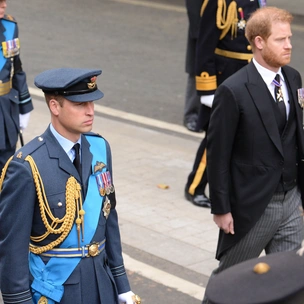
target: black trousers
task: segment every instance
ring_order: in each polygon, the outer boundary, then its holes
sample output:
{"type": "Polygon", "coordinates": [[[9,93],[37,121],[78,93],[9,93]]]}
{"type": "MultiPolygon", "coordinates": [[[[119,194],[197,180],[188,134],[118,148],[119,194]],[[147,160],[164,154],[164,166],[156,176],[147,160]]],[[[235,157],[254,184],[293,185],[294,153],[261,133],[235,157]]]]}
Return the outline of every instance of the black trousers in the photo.
{"type": "Polygon", "coordinates": [[[208,182],[207,175],[206,149],[207,141],[207,137],[205,137],[201,142],[199,147],[197,151],[194,163],[192,170],[188,176],[188,177],[186,185],[186,191],[187,191],[192,195],[196,195],[205,194],[205,189],[208,182]]]}

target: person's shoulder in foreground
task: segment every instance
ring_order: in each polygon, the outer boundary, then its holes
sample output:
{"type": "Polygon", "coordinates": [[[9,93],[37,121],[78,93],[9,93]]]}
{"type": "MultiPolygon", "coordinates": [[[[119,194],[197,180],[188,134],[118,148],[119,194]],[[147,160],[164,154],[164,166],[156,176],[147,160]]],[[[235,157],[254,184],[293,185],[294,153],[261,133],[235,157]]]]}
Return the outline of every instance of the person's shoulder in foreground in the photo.
{"type": "Polygon", "coordinates": [[[303,248],[298,251],[292,251],[276,253],[246,261],[231,267],[215,276],[209,283],[207,287],[206,292],[208,298],[212,304],[304,304],[304,263],[303,248]]]}

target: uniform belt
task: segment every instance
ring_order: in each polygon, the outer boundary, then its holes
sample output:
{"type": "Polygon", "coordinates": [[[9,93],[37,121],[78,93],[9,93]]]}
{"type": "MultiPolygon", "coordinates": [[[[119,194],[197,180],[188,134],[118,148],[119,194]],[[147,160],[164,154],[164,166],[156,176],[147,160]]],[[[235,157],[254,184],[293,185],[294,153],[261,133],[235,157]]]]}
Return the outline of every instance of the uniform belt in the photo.
{"type": "Polygon", "coordinates": [[[215,50],[215,54],[225,57],[226,57],[234,59],[243,60],[247,60],[249,63],[253,57],[253,54],[247,53],[241,53],[224,50],[217,48],[215,50]]]}
{"type": "Polygon", "coordinates": [[[0,80],[0,96],[1,96],[5,95],[9,93],[11,89],[11,81],[5,82],[1,82],[0,80]]]}
{"type": "Polygon", "coordinates": [[[83,246],[80,248],[55,248],[53,249],[40,254],[41,256],[54,257],[65,257],[63,258],[70,257],[82,257],[80,258],[93,257],[98,256],[105,248],[105,240],[101,241],[103,242],[94,242],[90,244],[83,246]]]}

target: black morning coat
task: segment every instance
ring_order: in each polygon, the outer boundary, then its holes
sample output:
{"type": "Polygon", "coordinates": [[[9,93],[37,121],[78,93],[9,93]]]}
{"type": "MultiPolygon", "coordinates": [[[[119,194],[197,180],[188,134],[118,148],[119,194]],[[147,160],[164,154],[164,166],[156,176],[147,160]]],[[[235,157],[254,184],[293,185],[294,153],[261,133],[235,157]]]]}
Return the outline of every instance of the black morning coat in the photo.
{"type": "MultiPolygon", "coordinates": [[[[209,128],[207,148],[208,173],[213,214],[225,214],[231,211],[234,221],[235,235],[225,234],[221,229],[216,256],[219,259],[223,252],[235,244],[250,230],[260,217],[274,194],[279,183],[284,165],[284,158],[281,140],[271,102],[271,96],[265,83],[252,62],[233,75],[220,85],[216,91],[214,101],[209,128]]],[[[290,100],[294,103],[296,122],[296,137],[298,153],[298,177],[297,181],[303,198],[304,190],[304,145],[302,108],[298,102],[297,89],[302,87],[301,75],[294,69],[285,65],[282,71],[289,88],[290,100]]]]}

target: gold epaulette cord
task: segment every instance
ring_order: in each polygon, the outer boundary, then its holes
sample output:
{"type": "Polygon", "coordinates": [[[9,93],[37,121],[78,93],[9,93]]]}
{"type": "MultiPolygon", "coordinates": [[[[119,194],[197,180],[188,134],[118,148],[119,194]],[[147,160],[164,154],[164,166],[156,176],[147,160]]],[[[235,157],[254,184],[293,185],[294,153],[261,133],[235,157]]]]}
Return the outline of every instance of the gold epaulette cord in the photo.
{"type": "Polygon", "coordinates": [[[0,178],[0,192],[2,191],[2,187],[4,179],[8,166],[10,162],[13,158],[13,156],[11,156],[6,163],[2,170],[0,178]]]}
{"type": "Polygon", "coordinates": [[[227,10],[226,0],[218,0],[218,6],[216,18],[216,24],[219,29],[222,30],[221,37],[220,35],[220,40],[223,39],[231,27],[231,38],[236,37],[237,33],[237,24],[238,20],[237,13],[237,3],[234,1],[231,2],[227,10]]]}
{"type": "Polygon", "coordinates": [[[201,7],[200,14],[200,16],[201,18],[207,5],[209,1],[210,0],[204,0],[201,7]]]}
{"type": "MultiPolygon", "coordinates": [[[[25,159],[30,165],[32,172],[37,195],[41,217],[43,223],[47,231],[42,236],[31,236],[30,239],[34,242],[40,242],[46,239],[49,234],[60,234],[60,236],[55,240],[44,246],[36,246],[32,244],[29,245],[29,250],[36,255],[52,249],[62,243],[72,229],[74,223],[75,215],[76,213],[76,220],[75,220],[78,236],[78,246],[80,249],[80,234],[82,234],[82,242],[84,235],[84,216],[85,212],[82,207],[81,186],[73,176],[70,176],[66,184],[66,214],[60,219],[54,216],[52,213],[46,197],[43,182],[38,169],[32,157],[29,154],[25,159]]],[[[3,169],[0,181],[0,190],[2,189],[2,185],[7,168],[12,158],[11,157],[3,169]]]]}

